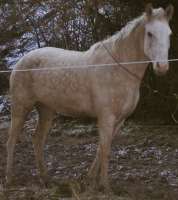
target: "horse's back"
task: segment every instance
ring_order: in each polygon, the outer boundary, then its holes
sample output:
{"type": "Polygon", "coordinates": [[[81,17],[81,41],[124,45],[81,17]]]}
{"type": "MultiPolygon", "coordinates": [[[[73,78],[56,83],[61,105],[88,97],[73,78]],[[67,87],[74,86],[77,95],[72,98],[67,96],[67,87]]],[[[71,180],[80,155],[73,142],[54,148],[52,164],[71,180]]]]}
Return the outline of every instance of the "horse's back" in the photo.
{"type": "Polygon", "coordinates": [[[40,68],[46,67],[50,68],[53,67],[57,67],[60,65],[72,65],[82,63],[86,60],[85,52],[75,51],[52,47],[43,47],[45,48],[36,49],[31,51],[21,58],[15,67],[15,69],[19,69],[40,68]]]}
{"type": "Polygon", "coordinates": [[[45,47],[39,49],[33,50],[21,58],[16,64],[11,74],[10,83],[11,87],[11,89],[13,84],[19,85],[20,83],[31,82],[30,79],[35,79],[37,73],[37,77],[41,74],[40,78],[44,77],[46,79],[45,74],[48,74],[51,79],[50,75],[55,76],[55,74],[63,74],[62,69],[63,68],[72,66],[82,65],[86,64],[86,59],[84,55],[85,53],[83,52],[67,50],[51,47],[45,47]]]}

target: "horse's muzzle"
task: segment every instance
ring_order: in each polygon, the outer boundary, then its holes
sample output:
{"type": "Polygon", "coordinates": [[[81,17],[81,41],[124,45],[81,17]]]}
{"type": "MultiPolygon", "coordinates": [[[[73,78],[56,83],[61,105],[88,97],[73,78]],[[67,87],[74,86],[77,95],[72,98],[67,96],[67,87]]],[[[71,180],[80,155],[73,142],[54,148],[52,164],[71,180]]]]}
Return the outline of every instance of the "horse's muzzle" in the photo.
{"type": "Polygon", "coordinates": [[[162,75],[166,74],[169,69],[169,64],[167,63],[158,63],[160,62],[154,64],[156,64],[156,68],[155,66],[154,69],[156,74],[161,76],[162,75]]]}

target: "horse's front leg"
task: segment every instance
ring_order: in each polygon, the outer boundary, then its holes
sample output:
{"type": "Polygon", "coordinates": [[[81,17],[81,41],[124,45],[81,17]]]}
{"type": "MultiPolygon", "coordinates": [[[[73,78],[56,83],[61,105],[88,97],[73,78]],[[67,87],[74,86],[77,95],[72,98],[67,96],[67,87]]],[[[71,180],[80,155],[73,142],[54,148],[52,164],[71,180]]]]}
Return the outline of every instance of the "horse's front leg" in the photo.
{"type": "Polygon", "coordinates": [[[101,116],[98,120],[99,133],[100,139],[96,157],[93,163],[89,172],[89,177],[91,177],[97,181],[99,187],[105,189],[109,189],[108,176],[108,171],[109,157],[111,149],[111,145],[112,141],[114,128],[115,122],[115,116],[110,114],[106,114],[108,115],[101,116]]]}

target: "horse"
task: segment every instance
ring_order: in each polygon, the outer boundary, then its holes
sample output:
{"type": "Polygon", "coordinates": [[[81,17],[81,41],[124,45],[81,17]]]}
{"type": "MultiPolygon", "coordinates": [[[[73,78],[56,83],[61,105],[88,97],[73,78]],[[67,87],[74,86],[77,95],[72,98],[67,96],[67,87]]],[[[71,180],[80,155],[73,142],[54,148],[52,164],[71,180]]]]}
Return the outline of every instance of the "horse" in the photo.
{"type": "Polygon", "coordinates": [[[169,23],[173,15],[174,7],[170,4],[166,9],[160,8],[155,8],[151,4],[147,5],[143,14],[129,22],[126,26],[112,36],[91,46],[88,50],[82,52],[50,47],[45,47],[31,51],[19,60],[15,66],[10,78],[11,110],[11,122],[7,144],[7,154],[6,181],[11,182],[13,174],[13,164],[14,150],[18,137],[22,130],[27,114],[35,107],[39,114],[37,128],[32,139],[33,143],[36,163],[39,170],[39,176],[45,181],[47,174],[47,170],[45,166],[43,150],[48,133],[51,126],[53,118],[56,112],[72,116],[87,116],[96,118],[99,132],[99,142],[95,158],[88,172],[88,178],[92,180],[99,186],[105,189],[109,188],[108,168],[112,141],[115,135],[119,132],[120,128],[129,115],[134,111],[139,99],[139,92],[141,83],[148,64],[148,62],[121,66],[120,62],[145,61],[153,61],[153,69],[156,74],[161,75],[165,74],[169,68],[168,57],[170,45],[170,36],[172,32],[170,28],[169,23]],[[118,65],[111,65],[117,60],[118,65]],[[92,64],[94,67],[87,67],[92,64]],[[103,64],[102,68],[98,66],[103,64]]]}

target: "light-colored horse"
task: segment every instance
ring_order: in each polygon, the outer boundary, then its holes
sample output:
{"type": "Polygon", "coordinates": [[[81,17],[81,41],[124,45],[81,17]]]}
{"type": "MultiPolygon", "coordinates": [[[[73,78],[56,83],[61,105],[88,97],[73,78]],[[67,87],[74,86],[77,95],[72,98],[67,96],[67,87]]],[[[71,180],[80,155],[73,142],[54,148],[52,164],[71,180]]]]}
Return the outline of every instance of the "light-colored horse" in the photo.
{"type": "Polygon", "coordinates": [[[51,126],[53,117],[55,112],[63,113],[74,116],[85,115],[97,118],[100,138],[95,160],[94,161],[89,171],[89,176],[94,180],[98,180],[98,185],[108,188],[108,166],[112,140],[114,136],[119,130],[124,121],[134,110],[139,99],[139,88],[148,64],[136,64],[124,66],[128,70],[124,70],[121,66],[109,66],[88,68],[87,65],[100,64],[109,64],[114,62],[108,51],[120,62],[129,61],[134,61],[155,60],[153,67],[155,72],[159,74],[165,74],[169,67],[168,62],[157,62],[157,60],[167,60],[170,43],[170,38],[171,30],[169,26],[169,21],[173,14],[173,7],[169,6],[165,10],[161,8],[155,10],[149,5],[143,15],[133,20],[120,31],[113,36],[101,42],[96,43],[88,50],[84,52],[79,52],[47,47],[32,51],[26,55],[16,64],[15,69],[20,70],[58,67],[58,70],[29,71],[21,72],[13,71],[10,80],[10,91],[12,96],[11,123],[7,145],[7,181],[10,181],[12,176],[13,154],[16,141],[24,123],[26,116],[35,105],[39,114],[39,119],[37,129],[33,139],[33,142],[37,165],[42,178],[46,178],[46,169],[44,164],[43,149],[48,132],[51,126]],[[60,66],[84,66],[80,68],[60,68],[60,66]],[[130,74],[135,73],[139,79],[130,74]]]}

